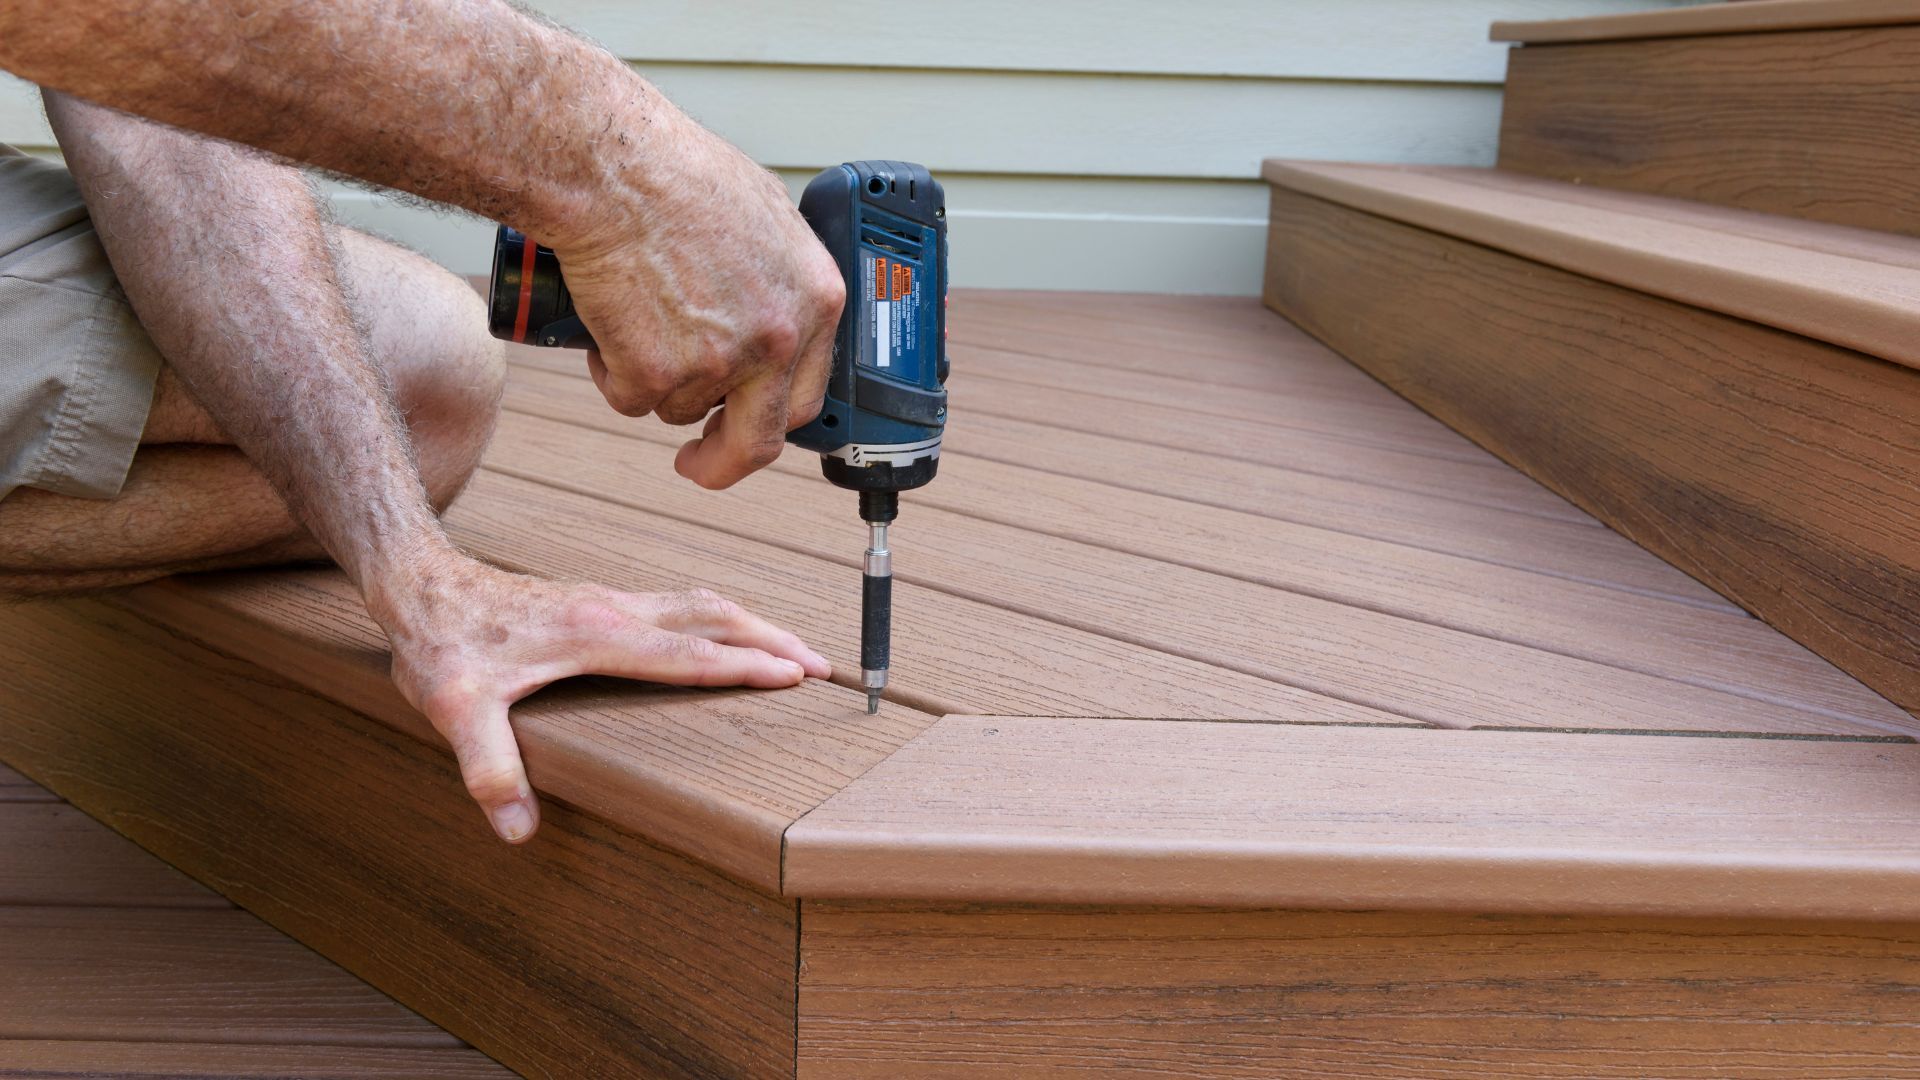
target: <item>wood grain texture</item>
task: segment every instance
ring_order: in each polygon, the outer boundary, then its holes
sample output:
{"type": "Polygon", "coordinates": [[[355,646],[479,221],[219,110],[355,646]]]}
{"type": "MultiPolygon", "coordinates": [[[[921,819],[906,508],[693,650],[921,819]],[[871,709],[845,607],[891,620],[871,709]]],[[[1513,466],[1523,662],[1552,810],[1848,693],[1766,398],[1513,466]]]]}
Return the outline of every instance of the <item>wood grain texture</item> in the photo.
{"type": "Polygon", "coordinates": [[[1609,192],[1491,170],[1410,168],[1268,161],[1263,174],[1277,186],[1504,251],[1591,278],[1837,344],[1908,366],[1920,366],[1920,241],[1631,192],[1609,192]]]}
{"type": "Polygon", "coordinates": [[[263,1046],[210,1043],[160,1043],[0,1040],[0,1077],[9,1080],[307,1080],[511,1080],[515,1074],[473,1050],[369,1047],[263,1046]]]}
{"type": "Polygon", "coordinates": [[[1907,25],[1525,47],[1511,53],[1498,161],[1503,169],[1612,188],[1625,188],[1864,228],[1920,236],[1920,114],[1912,107],[1920,88],[1920,22],[1909,4],[1907,25]]]}
{"type": "MultiPolygon", "coordinates": [[[[793,907],[550,799],[539,838],[522,849],[498,844],[476,815],[445,753],[120,611],[75,601],[0,610],[9,649],[0,662],[0,693],[23,706],[0,715],[0,752],[56,785],[70,800],[500,1060],[530,1076],[608,1075],[770,1077],[792,1074],[795,924],[793,907]]],[[[18,978],[2,963],[0,980],[18,978]]]]}
{"type": "Polygon", "coordinates": [[[459,1047],[458,1040],[243,911],[0,906],[0,1039],[87,1039],[459,1047]]]}
{"type": "MultiPolygon", "coordinates": [[[[1735,608],[1710,609],[1257,516],[948,452],[939,482],[911,494],[907,513],[922,505],[1375,611],[1767,701],[1786,701],[1899,724],[1899,711],[1813,653],[1735,608]]],[[[517,369],[506,394],[508,409],[672,446],[678,433],[616,415],[580,380],[562,380],[517,369]]],[[[780,473],[815,481],[818,469],[803,455],[787,455],[772,467],[780,473]]],[[[1672,572],[1650,554],[1635,548],[1638,563],[1672,572]]],[[[765,507],[743,507],[742,524],[767,516],[765,507]]],[[[668,491],[651,499],[688,502],[682,493],[668,491]]],[[[516,432],[526,426],[510,414],[502,423],[516,432]]],[[[783,523],[772,536],[791,532],[783,523]]]]}
{"type": "MultiPolygon", "coordinates": [[[[764,495],[781,484],[775,474],[759,476],[727,495],[705,494],[673,478],[670,470],[647,477],[677,498],[698,499],[700,522],[720,522],[751,498],[789,515],[792,526],[838,540],[816,556],[762,542],[759,538],[790,539],[760,530],[749,539],[594,497],[493,471],[480,475],[446,519],[455,539],[491,558],[534,571],[644,589],[703,584],[743,599],[759,613],[800,633],[841,665],[835,678],[849,679],[857,640],[858,563],[863,539],[849,494],[821,484],[799,503],[772,507],[764,495]],[[531,518],[548,524],[538,536],[525,527],[531,518]]],[[[1292,719],[1342,722],[1378,720],[1374,711],[1267,679],[1023,612],[997,597],[977,598],[930,589],[899,570],[910,557],[896,559],[892,660],[894,676],[887,698],[935,714],[970,710],[1045,715],[1138,715],[1209,718],[1267,715],[1292,719]]],[[[645,471],[633,464],[649,447],[614,440],[603,463],[578,459],[565,482],[580,487],[580,477],[645,471]]],[[[917,534],[895,533],[902,548],[917,534]]]]}
{"type": "MultiPolygon", "coordinates": [[[[1468,463],[1401,448],[1390,449],[1299,430],[1273,420],[1253,420],[1200,412],[1167,403],[1145,403],[1054,385],[1039,393],[1031,383],[998,379],[976,371],[948,385],[950,406],[956,418],[982,414],[1130,441],[1141,455],[1170,450],[1198,454],[1213,460],[1359,482],[1396,492],[1422,494],[1536,517],[1590,524],[1592,519],[1499,461],[1468,463]]],[[[1265,483],[1250,482],[1247,499],[1256,505],[1268,501],[1265,483]]],[[[958,354],[956,363],[966,364],[965,352],[958,354]]]]}
{"type": "MultiPolygon", "coordinates": [[[[872,718],[852,693],[820,682],[778,692],[672,688],[608,680],[576,680],[535,695],[514,708],[513,722],[534,787],[772,893],[778,891],[780,837],[790,822],[919,730],[933,718],[898,706],[872,718]]],[[[379,719],[438,749],[442,741],[391,684],[386,643],[350,584],[335,571],[310,570],[168,581],[133,590],[114,602],[230,655],[241,656],[301,686],[379,719]]],[[[538,549],[547,540],[527,534],[525,509],[503,510],[524,545],[538,549]]],[[[655,588],[676,585],[662,577],[655,588]]]]}
{"type": "Polygon", "coordinates": [[[797,823],[788,834],[788,891],[806,898],[1188,904],[1217,906],[1565,913],[1779,916],[1920,921],[1920,747],[1907,743],[1221,724],[948,717],[797,823]]]}
{"type": "Polygon", "coordinates": [[[1911,660],[1920,634],[1920,533],[1919,373],[1783,332],[1657,299],[1285,190],[1275,190],[1268,302],[1436,415],[1909,709],[1920,706],[1920,680],[1911,660]]]}
{"type": "Polygon", "coordinates": [[[51,802],[58,802],[58,798],[16,771],[0,763],[0,803],[51,802]]]}
{"type": "Polygon", "coordinates": [[[968,1080],[980,1076],[1090,1080],[1134,1076],[1173,1078],[1616,1078],[1889,1080],[1920,1075],[1912,1033],[1920,1015],[1911,979],[1920,958],[1920,931],[1913,926],[1744,921],[967,907],[891,909],[808,902],[804,914],[800,1076],[805,1080],[968,1080]]]}
{"type": "MultiPolygon", "coordinates": [[[[969,384],[981,378],[1095,395],[1140,404],[1177,405],[1182,411],[1313,433],[1337,444],[1353,443],[1470,464],[1499,465],[1499,461],[1369,379],[1356,386],[1319,378],[1316,368],[1290,363],[1283,352],[1268,367],[1279,376],[1276,387],[1259,389],[1206,382],[1174,373],[1143,372],[1111,367],[1089,357],[1098,348],[1086,345],[1077,359],[965,344],[950,347],[950,354],[969,384]]],[[[1188,311],[1184,318],[1196,318],[1199,311],[1188,311]]],[[[1325,347],[1298,335],[1315,348],[1325,347]]],[[[1011,389],[1002,387],[997,396],[1005,396],[1011,389]]]]}
{"type": "MultiPolygon", "coordinates": [[[[1330,718],[1332,710],[1300,702],[1300,690],[1390,713],[1389,717],[1345,714],[1355,720],[1409,719],[1448,727],[1527,726],[1876,734],[1910,727],[1909,718],[1825,664],[1799,665],[1805,674],[1792,696],[1806,708],[1709,690],[1400,618],[936,509],[910,506],[895,528],[895,581],[1061,625],[1272,682],[1275,712],[1215,714],[1215,718],[1330,718]],[[1861,707],[1858,715],[1833,709],[1841,702],[1861,707]]],[[[671,448],[511,414],[502,419],[494,446],[498,468],[537,483],[609,499],[631,510],[717,523],[746,537],[772,537],[806,555],[853,564],[841,515],[822,512],[846,501],[823,480],[768,471],[735,491],[715,494],[691,489],[671,473],[671,448]]],[[[896,604],[896,628],[924,621],[931,655],[925,662],[896,655],[899,673],[919,672],[945,700],[934,711],[1036,714],[1032,708],[990,709],[971,703],[987,696],[972,689],[979,667],[951,662],[961,646],[955,624],[936,609],[923,614],[903,600],[896,604]],[[944,679],[938,657],[972,673],[944,679]]],[[[1094,715],[1173,717],[1156,706],[1169,695],[1137,693],[1094,715]]],[[[597,513],[584,505],[541,515],[561,533],[597,513]]],[[[509,502],[521,520],[541,492],[531,486],[509,502]]],[[[1149,656],[1138,670],[1151,679],[1168,665],[1149,656]]],[[[1015,640],[1009,630],[993,630],[994,639],[1015,640]]],[[[469,521],[457,507],[448,520],[469,521]]]]}
{"type": "Polygon", "coordinates": [[[0,804],[0,905],[84,905],[114,907],[230,908],[232,904],[72,807],[58,802],[0,804]]]}
{"type": "MultiPolygon", "coordinates": [[[[1510,513],[1355,482],[1217,460],[1201,454],[1161,449],[1145,454],[1132,441],[977,413],[953,418],[946,432],[942,455],[949,453],[1156,496],[1176,495],[1180,501],[1373,539],[1730,610],[1738,610],[1715,593],[1610,530],[1510,513]],[[1106,464],[1126,460],[1124,472],[1106,464]]],[[[613,415],[582,376],[561,378],[517,364],[509,394],[515,408],[594,427],[666,441],[684,441],[678,433],[613,415]]]]}
{"type": "Polygon", "coordinates": [[[1752,0],[1734,7],[1711,3],[1666,10],[1630,12],[1550,20],[1510,20],[1493,22],[1491,40],[1530,43],[1586,42],[1707,35],[1732,35],[1826,28],[1893,25],[1916,22],[1920,17],[1911,0],[1752,0]]]}

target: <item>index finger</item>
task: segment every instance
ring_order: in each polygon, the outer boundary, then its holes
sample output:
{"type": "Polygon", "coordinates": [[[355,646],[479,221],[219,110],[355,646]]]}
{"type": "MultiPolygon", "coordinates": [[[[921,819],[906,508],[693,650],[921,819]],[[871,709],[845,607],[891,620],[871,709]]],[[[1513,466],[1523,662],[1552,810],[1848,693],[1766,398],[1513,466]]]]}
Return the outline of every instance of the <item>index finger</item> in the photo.
{"type": "Polygon", "coordinates": [[[685,443],[674,460],[677,473],[708,489],[726,488],[775,460],[785,445],[788,407],[788,382],[784,375],[769,373],[730,392],[722,409],[711,419],[703,436],[685,443]]]}

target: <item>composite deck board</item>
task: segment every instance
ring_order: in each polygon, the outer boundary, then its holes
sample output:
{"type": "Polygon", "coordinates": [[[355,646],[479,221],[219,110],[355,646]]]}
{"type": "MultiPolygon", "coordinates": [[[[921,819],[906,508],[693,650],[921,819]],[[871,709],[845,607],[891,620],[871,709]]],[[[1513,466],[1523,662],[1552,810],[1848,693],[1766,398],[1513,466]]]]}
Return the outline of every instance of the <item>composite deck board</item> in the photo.
{"type": "Polygon", "coordinates": [[[58,801],[0,804],[0,905],[70,905],[120,907],[230,908],[232,904],[72,807],[58,801]]]}
{"type": "Polygon", "coordinates": [[[1920,236],[1919,122],[1910,103],[1920,86],[1920,12],[1902,3],[1905,24],[1527,46],[1511,51],[1506,83],[1498,160],[1503,169],[1606,187],[1624,188],[1857,227],[1920,236]]]}
{"type": "MultiPolygon", "coordinates": [[[[1221,460],[1185,451],[1157,450],[1148,454],[1130,440],[1081,433],[1029,422],[978,414],[954,417],[947,430],[942,453],[997,462],[1077,480],[1376,539],[1549,574],[1733,610],[1733,604],[1610,530],[1463,504],[1447,499],[1386,489],[1369,484],[1221,460]]],[[[517,366],[510,397],[517,408],[606,429],[623,424],[642,432],[657,425],[635,423],[615,414],[597,421],[575,420],[591,387],[584,374],[564,376],[517,366]]],[[[657,440],[685,441],[680,431],[653,431],[657,440]]]]}
{"type": "Polygon", "coordinates": [[[1912,643],[1920,638],[1915,552],[1920,549],[1920,448],[1913,419],[1920,408],[1920,372],[1817,340],[1570,273],[1456,237],[1278,187],[1272,207],[1276,236],[1267,300],[1483,444],[1534,475],[1908,709],[1920,706],[1920,671],[1912,664],[1912,643]]]}
{"type": "MultiPolygon", "coordinates": [[[[1801,653],[1794,698],[1818,703],[1819,711],[1684,684],[1449,629],[931,508],[903,515],[895,540],[895,579],[1177,655],[1432,724],[1878,734],[1912,727],[1910,718],[1811,654],[1801,653]]],[[[520,477],[666,515],[726,523],[746,536],[768,536],[822,559],[846,558],[845,526],[816,511],[838,494],[823,481],[770,472],[738,492],[718,495],[692,490],[669,473],[673,451],[663,446],[536,419],[509,416],[496,437],[497,458],[520,477]]],[[[1028,713],[1032,710],[947,706],[936,712],[1028,713]]],[[[940,619],[903,608],[900,623],[940,619]]],[[[965,701],[966,690],[953,686],[945,697],[965,701]]]]}
{"type": "MultiPolygon", "coordinates": [[[[1258,390],[1210,383],[1172,373],[1158,374],[1126,370],[1078,359],[1032,355],[979,346],[957,346],[952,352],[969,379],[980,377],[1068,390],[1125,401],[1155,404],[1176,403],[1185,412],[1288,427],[1325,434],[1341,441],[1417,453],[1473,464],[1498,463],[1498,459],[1422,413],[1407,409],[1405,401],[1390,393],[1343,394],[1316,381],[1300,386],[1258,390]]],[[[1289,364],[1272,364],[1273,371],[1283,374],[1300,369],[1289,364]]]]}
{"type": "MultiPolygon", "coordinates": [[[[544,800],[540,839],[521,848],[501,844],[486,826],[444,751],[120,610],[87,601],[0,608],[8,649],[0,661],[0,693],[35,708],[0,713],[0,756],[58,779],[70,800],[355,973],[528,1076],[725,1076],[767,1080],[791,1074],[795,938],[794,906],[556,800],[544,800]]],[[[0,1025],[65,1014],[81,992],[116,971],[109,956],[49,999],[33,976],[0,955],[0,988],[25,984],[41,996],[22,1013],[0,1007],[0,1025]]],[[[227,999],[226,1027],[277,1018],[275,987],[259,979],[229,989],[262,991],[227,999]]],[[[156,1029],[192,995],[135,1002],[130,985],[99,987],[102,1000],[139,1009],[140,1030],[156,1029]]],[[[330,1004],[343,1034],[359,1000],[308,977],[303,1009],[330,1004]]],[[[224,929],[179,972],[212,966],[239,940],[224,929]]],[[[161,911],[140,914],[203,917],[242,913],[161,911]]],[[[205,1030],[180,1028],[178,1038],[205,1041],[205,1030]]],[[[119,953],[139,958],[138,942],[119,953]]],[[[417,1029],[389,1020],[404,1035],[417,1029]]]]}
{"type": "MultiPolygon", "coordinates": [[[[1467,463],[1413,450],[1388,449],[1274,423],[1211,415],[1186,409],[1121,399],[1054,386],[1042,388],[974,373],[948,388],[954,417],[982,414],[1126,440],[1137,445],[1140,456],[1173,449],[1226,462],[1244,463],[1364,483],[1395,491],[1418,493],[1528,515],[1592,525],[1593,518],[1499,461],[1467,463]]],[[[1257,503],[1264,493],[1256,486],[1247,493],[1257,503]]],[[[962,352],[955,360],[964,365],[967,357],[962,352]]]]}
{"type": "Polygon", "coordinates": [[[1712,3],[1672,9],[1553,20],[1510,20],[1493,23],[1492,40],[1542,44],[1713,35],[1744,34],[1830,28],[1874,26],[1912,22],[1916,16],[1912,0],[1753,0],[1734,6],[1712,3]]]}
{"type": "Polygon", "coordinates": [[[788,833],[788,889],[806,898],[1215,905],[1223,907],[1833,918],[1920,922],[1920,746],[1899,742],[1167,723],[1139,721],[948,717],[797,823],[788,833]]]}
{"type": "MultiPolygon", "coordinates": [[[[887,698],[936,714],[965,710],[964,702],[989,700],[1007,703],[990,711],[1074,716],[1073,703],[1084,703],[1094,714],[1207,718],[1265,716],[1334,722],[1368,722],[1384,719],[1373,711],[1276,682],[1019,612],[995,601],[970,599],[900,580],[894,587],[893,680],[887,698]]],[[[838,661],[836,680],[856,681],[858,562],[864,536],[844,491],[816,491],[797,512],[823,522],[838,518],[845,550],[816,557],[658,515],[641,520],[634,507],[490,470],[474,480],[469,497],[447,515],[452,536],[473,549],[526,570],[606,581],[626,588],[657,588],[677,580],[704,584],[746,599],[759,613],[795,630],[838,661]],[[530,513],[549,524],[540,536],[530,536],[523,526],[530,513]]]]}
{"type": "Polygon", "coordinates": [[[463,1049],[171,1043],[0,1040],[0,1078],[27,1080],[331,1080],[513,1080],[514,1074],[474,1050],[463,1049]]]}
{"type": "Polygon", "coordinates": [[[988,1075],[1016,1080],[1110,1080],[1147,1075],[1172,1080],[1250,1080],[1279,1076],[1445,1080],[1639,1080],[1651,1076],[1684,1080],[1910,1080],[1920,1074],[1913,1048],[1911,973],[1920,956],[1920,927],[1905,925],[1766,920],[1583,919],[1426,914],[831,904],[805,903],[800,1008],[801,1080],[967,1080],[988,1075]]]}
{"type": "Polygon", "coordinates": [[[263,927],[223,898],[12,770],[4,770],[9,789],[41,791],[46,801],[0,805],[0,964],[15,968],[0,975],[0,1080],[76,1077],[177,1078],[251,1077],[269,1080],[421,1077],[425,1080],[505,1079],[509,1071],[449,1037],[425,1034],[416,1017],[297,943],[263,927]],[[182,908],[216,913],[220,918],[171,918],[182,908]],[[20,1028],[48,1035],[19,1037],[20,1028]]]}
{"type": "MultiPolygon", "coordinates": [[[[1896,709],[1821,658],[1743,613],[1708,609],[1236,512],[951,454],[937,483],[909,495],[907,529],[919,504],[1354,606],[1764,700],[1795,701],[1891,723],[1903,722],[1896,709]]],[[[528,429],[519,412],[671,446],[680,437],[674,430],[619,417],[578,381],[558,383],[557,393],[529,393],[529,383],[551,381],[532,372],[518,372],[510,385],[502,431],[527,431],[551,449],[554,440],[576,438],[569,429],[528,429]]],[[[798,478],[818,479],[813,462],[784,456],[773,469],[798,478]]],[[[685,506],[682,492],[669,490],[660,497],[685,506]]]]}
{"type": "MultiPolygon", "coordinates": [[[[839,687],[814,682],[779,694],[637,686],[611,680],[576,680],[533,696],[514,708],[513,720],[534,786],[769,891],[779,889],[781,835],[792,820],[917,733],[933,718],[895,705],[870,718],[860,697],[839,687]]],[[[336,571],[308,570],[161,583],[134,591],[118,601],[143,616],[366,713],[437,748],[441,741],[389,682],[386,644],[350,585],[336,571]]]]}
{"type": "Polygon", "coordinates": [[[1920,367],[1920,240],[1630,192],[1612,192],[1494,170],[1270,161],[1263,170],[1269,181],[1295,191],[1467,240],[1574,273],[1857,350],[1895,363],[1920,367]]]}
{"type": "Polygon", "coordinates": [[[459,1047],[460,1041],[243,911],[225,910],[81,908],[55,907],[0,907],[0,1039],[184,1041],[459,1047]]]}

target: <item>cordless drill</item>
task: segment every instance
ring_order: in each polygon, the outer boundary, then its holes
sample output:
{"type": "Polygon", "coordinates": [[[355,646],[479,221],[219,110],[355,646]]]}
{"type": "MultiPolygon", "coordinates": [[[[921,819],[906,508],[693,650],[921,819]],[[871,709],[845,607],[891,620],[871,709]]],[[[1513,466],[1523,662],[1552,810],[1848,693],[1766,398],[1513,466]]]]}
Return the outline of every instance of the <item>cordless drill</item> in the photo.
{"type": "MultiPolygon", "coordinates": [[[[873,714],[888,680],[892,577],[887,527],[898,515],[898,493],[925,485],[935,477],[946,418],[945,304],[947,283],[947,235],[943,190],[924,166],[896,161],[857,161],[822,171],[805,189],[798,208],[840,267],[848,298],[837,329],[825,402],[818,417],[786,436],[789,442],[821,454],[822,473],[836,486],[858,492],[860,515],[868,528],[862,595],[862,683],[873,714]]],[[[554,253],[503,225],[498,232],[490,289],[490,330],[498,338],[541,346],[587,349],[596,345],[575,310],[554,253]]]]}

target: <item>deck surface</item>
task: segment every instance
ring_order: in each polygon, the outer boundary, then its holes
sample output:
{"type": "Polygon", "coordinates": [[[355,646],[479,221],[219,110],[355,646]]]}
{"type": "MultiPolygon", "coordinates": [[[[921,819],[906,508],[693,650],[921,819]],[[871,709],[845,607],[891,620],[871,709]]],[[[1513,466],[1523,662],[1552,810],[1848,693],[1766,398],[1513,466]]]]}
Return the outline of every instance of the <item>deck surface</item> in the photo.
{"type": "MultiPolygon", "coordinates": [[[[939,480],[905,497],[894,548],[899,581],[895,700],[927,713],[1422,724],[1452,728],[1529,727],[1878,735],[1909,733],[1913,719],[1852,679],[1439,424],[1252,300],[973,293],[953,298],[953,418],[939,480]]],[[[641,560],[679,571],[644,532],[669,533],[732,590],[846,658],[855,628],[847,577],[857,565],[861,537],[847,497],[825,485],[809,455],[795,453],[726,494],[698,492],[667,467],[684,432],[606,410],[573,354],[516,349],[506,411],[484,472],[449,518],[455,533],[486,554],[557,571],[636,578],[641,560]],[[530,510],[551,526],[529,531],[530,510]]]]}
{"type": "MultiPolygon", "coordinates": [[[[501,566],[646,590],[709,586],[794,629],[839,664],[833,682],[778,692],[687,690],[588,679],[538,694],[513,710],[532,780],[544,794],[771,897],[1101,902],[1429,910],[1920,918],[1920,754],[1912,716],[1442,425],[1251,299],[968,292],[952,297],[953,415],[939,480],[905,497],[895,532],[895,677],[879,717],[865,716],[856,683],[861,530],[852,497],[825,484],[811,455],[792,453],[729,492],[702,492],[672,474],[673,450],[689,433],[607,409],[574,353],[514,348],[504,413],[483,469],[446,518],[456,540],[501,566]]],[[[340,574],[309,569],[169,580],[111,598],[160,642],[188,640],[431,743],[438,740],[391,686],[383,640],[340,574]]],[[[54,618],[17,635],[21,664],[57,665],[73,643],[54,618]]],[[[34,678],[48,715],[94,718],[107,705],[58,683],[34,678]]],[[[23,752],[66,754],[58,723],[18,729],[23,752]]],[[[98,613],[75,616],[108,643],[123,638],[98,613]]],[[[127,680],[165,657],[141,654],[119,666],[127,680]]]]}
{"type": "Polygon", "coordinates": [[[507,1078],[511,1073],[381,993],[180,873],[21,775],[0,765],[0,1077],[412,1077],[436,1080],[507,1078]]]}

